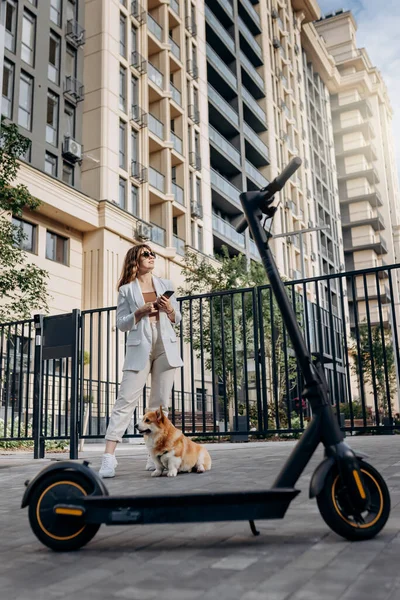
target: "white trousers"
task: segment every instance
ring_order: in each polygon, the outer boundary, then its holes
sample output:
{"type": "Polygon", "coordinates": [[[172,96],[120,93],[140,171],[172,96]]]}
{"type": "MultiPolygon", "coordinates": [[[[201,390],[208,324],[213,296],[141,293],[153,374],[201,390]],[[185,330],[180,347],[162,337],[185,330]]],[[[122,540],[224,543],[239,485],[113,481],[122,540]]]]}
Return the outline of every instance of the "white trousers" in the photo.
{"type": "Polygon", "coordinates": [[[173,385],[176,368],[169,365],[165,352],[160,332],[159,322],[152,322],[152,345],[147,366],[141,371],[124,371],[117,398],[113,408],[108,427],[105,436],[106,440],[121,442],[124,434],[130,423],[134,411],[140,399],[149,374],[151,372],[151,390],[149,407],[156,409],[161,405],[166,413],[168,412],[168,402],[173,385]]]}

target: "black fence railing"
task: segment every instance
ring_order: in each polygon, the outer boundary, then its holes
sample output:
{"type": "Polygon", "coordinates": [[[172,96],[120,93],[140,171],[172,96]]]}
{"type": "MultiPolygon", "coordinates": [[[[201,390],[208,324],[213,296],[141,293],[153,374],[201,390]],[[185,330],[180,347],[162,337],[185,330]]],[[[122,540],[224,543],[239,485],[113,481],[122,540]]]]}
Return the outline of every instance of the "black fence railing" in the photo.
{"type": "MultiPolygon", "coordinates": [[[[184,367],[177,371],[169,408],[171,420],[189,436],[230,436],[238,432],[262,435],[281,433],[292,434],[302,430],[310,417],[310,408],[302,396],[303,379],[277,305],[268,286],[179,298],[183,317],[178,330],[184,367]]],[[[391,432],[400,428],[398,391],[399,373],[399,327],[400,323],[398,281],[400,266],[394,265],[291,282],[285,284],[309,349],[323,364],[329,387],[331,399],[343,429],[350,432],[391,432]]],[[[104,435],[121,380],[126,336],[115,327],[115,307],[83,311],[80,318],[78,420],[79,436],[83,439],[100,439],[104,435]]],[[[33,320],[0,325],[0,441],[32,440],[34,379],[35,330],[33,320]]],[[[71,359],[43,360],[41,430],[43,439],[70,439],[71,359]]],[[[149,391],[147,387],[125,435],[134,437],[134,422],[148,405],[149,391]]]]}

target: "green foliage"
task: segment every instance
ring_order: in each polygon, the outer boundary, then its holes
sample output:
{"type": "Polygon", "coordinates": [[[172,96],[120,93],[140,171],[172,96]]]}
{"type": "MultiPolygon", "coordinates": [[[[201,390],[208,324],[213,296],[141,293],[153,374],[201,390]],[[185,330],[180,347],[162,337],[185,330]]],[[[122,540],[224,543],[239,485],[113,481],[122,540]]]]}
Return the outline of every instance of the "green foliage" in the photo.
{"type": "Polygon", "coordinates": [[[352,367],[355,374],[360,378],[360,363],[362,368],[363,381],[365,385],[369,385],[376,390],[378,404],[378,408],[382,416],[388,416],[389,412],[389,402],[393,413],[393,402],[396,392],[396,375],[395,358],[391,330],[387,329],[383,329],[383,334],[379,325],[371,326],[371,330],[369,335],[367,322],[359,326],[360,351],[360,356],[358,361],[358,346],[353,333],[354,341],[351,351],[354,361],[352,367]],[[387,393],[387,383],[389,388],[389,399],[387,393]],[[387,379],[385,373],[385,364],[386,362],[387,379]]]}
{"type": "Polygon", "coordinates": [[[0,307],[0,322],[29,318],[33,310],[42,311],[47,311],[47,293],[46,286],[47,272],[33,264],[27,263],[27,255],[22,246],[25,237],[20,228],[11,223],[11,216],[21,217],[24,207],[34,211],[40,203],[37,199],[31,196],[26,186],[19,184],[15,186],[12,185],[19,168],[18,159],[27,149],[30,142],[19,133],[17,126],[13,124],[7,125],[2,121],[0,135],[0,296],[2,300],[0,307]]]}
{"type": "MultiPolygon", "coordinates": [[[[0,449],[29,450],[34,448],[34,444],[33,440],[17,440],[7,439],[0,442],[0,449]]],[[[18,417],[13,420],[14,426],[12,429],[12,422],[8,420],[6,427],[4,425],[4,420],[0,418],[0,433],[1,437],[10,438],[18,432],[18,417]]],[[[46,440],[45,445],[45,449],[48,451],[62,451],[68,448],[69,444],[68,440],[46,440]]],[[[25,429],[25,424],[21,424],[21,434],[25,437],[32,437],[32,424],[30,421],[25,429]]]]}

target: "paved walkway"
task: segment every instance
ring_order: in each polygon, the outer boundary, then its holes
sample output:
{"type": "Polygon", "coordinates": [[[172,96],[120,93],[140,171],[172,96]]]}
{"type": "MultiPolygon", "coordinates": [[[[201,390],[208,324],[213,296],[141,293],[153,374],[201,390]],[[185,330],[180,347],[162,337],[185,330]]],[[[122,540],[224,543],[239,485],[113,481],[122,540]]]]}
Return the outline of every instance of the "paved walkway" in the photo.
{"type": "MultiPolygon", "coordinates": [[[[292,504],[284,521],[256,522],[262,535],[253,538],[247,522],[178,525],[101,527],[93,541],[77,553],[55,554],[41,545],[30,531],[26,510],[19,509],[25,480],[34,476],[48,461],[33,461],[30,454],[0,455],[0,599],[5,600],[154,600],[190,600],[194,599],[235,600],[400,600],[400,436],[351,437],[351,446],[371,455],[369,461],[383,473],[391,490],[392,506],[391,518],[381,535],[369,542],[348,543],[330,531],[320,517],[315,501],[308,500],[308,486],[311,474],[321,455],[316,455],[297,485],[302,492],[292,504]]],[[[292,447],[292,442],[270,442],[254,444],[212,444],[208,446],[213,458],[213,470],[205,474],[182,475],[175,479],[166,478],[154,479],[144,470],[145,450],[142,445],[125,444],[120,447],[118,477],[107,482],[110,493],[152,494],[215,490],[262,489],[270,485],[292,447]]],[[[81,457],[90,459],[94,468],[99,467],[101,447],[87,444],[81,457]]]]}

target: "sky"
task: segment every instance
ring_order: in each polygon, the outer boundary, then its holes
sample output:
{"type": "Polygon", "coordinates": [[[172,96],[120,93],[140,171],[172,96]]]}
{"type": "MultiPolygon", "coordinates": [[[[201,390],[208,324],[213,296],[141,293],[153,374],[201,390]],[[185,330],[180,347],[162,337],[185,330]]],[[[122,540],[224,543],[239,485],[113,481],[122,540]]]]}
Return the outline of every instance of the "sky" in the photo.
{"type": "Polygon", "coordinates": [[[358,25],[356,36],[357,46],[360,48],[365,47],[373,65],[379,69],[387,86],[390,100],[393,111],[393,130],[396,153],[397,171],[400,175],[400,34],[400,0],[318,0],[322,13],[325,14],[340,9],[351,10],[358,25]]]}

